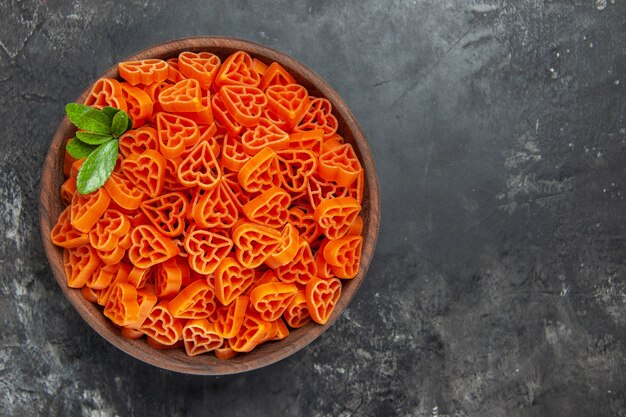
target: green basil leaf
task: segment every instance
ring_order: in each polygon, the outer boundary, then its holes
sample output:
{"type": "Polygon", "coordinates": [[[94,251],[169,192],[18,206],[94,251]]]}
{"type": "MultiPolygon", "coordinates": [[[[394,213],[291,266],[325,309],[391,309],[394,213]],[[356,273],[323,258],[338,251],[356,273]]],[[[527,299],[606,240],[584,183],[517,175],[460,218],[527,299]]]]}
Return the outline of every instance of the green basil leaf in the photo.
{"type": "MultiPolygon", "coordinates": [[[[106,106],[101,110],[104,112],[108,115],[111,119],[112,120],[116,114],[122,110],[113,107],[107,106],[106,106]]],[[[128,117],[128,124],[125,130],[126,131],[132,129],[133,123],[130,117],[128,117]]]]}
{"type": "Polygon", "coordinates": [[[128,116],[128,121],[127,126],[125,130],[125,132],[131,130],[133,127],[133,120],[129,117],[128,116]]]}
{"type": "Polygon", "coordinates": [[[87,144],[94,145],[99,145],[108,141],[114,138],[110,135],[103,135],[81,131],[77,131],[76,136],[79,140],[87,144]]]}
{"type": "Polygon", "coordinates": [[[111,129],[112,132],[115,137],[119,137],[126,131],[129,124],[129,118],[126,112],[122,111],[116,113],[112,120],[111,129]]]}
{"type": "Polygon", "coordinates": [[[77,190],[82,194],[88,194],[98,189],[104,184],[111,174],[115,166],[118,153],[118,140],[110,140],[96,148],[86,159],[80,169],[77,176],[77,190]]]}
{"type": "Polygon", "coordinates": [[[92,107],[76,103],[68,103],[65,108],[67,116],[68,116],[73,124],[80,129],[88,132],[100,134],[111,134],[111,119],[103,112],[92,107]]]}
{"type": "Polygon", "coordinates": [[[82,142],[75,137],[70,139],[67,144],[66,147],[67,152],[73,157],[77,159],[81,159],[90,155],[96,148],[96,146],[89,145],[82,142]]]}
{"type": "Polygon", "coordinates": [[[116,113],[122,110],[113,107],[107,106],[105,106],[101,111],[103,112],[112,120],[116,113]]]}

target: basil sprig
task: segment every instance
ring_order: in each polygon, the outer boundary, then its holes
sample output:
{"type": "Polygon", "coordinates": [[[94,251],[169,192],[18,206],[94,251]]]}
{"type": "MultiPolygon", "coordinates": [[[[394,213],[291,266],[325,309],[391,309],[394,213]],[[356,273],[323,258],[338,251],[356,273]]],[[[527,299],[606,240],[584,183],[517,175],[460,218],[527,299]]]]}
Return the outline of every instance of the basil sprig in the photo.
{"type": "Polygon", "coordinates": [[[79,103],[70,103],[65,106],[66,113],[72,123],[79,129],[66,145],[66,151],[76,159],[86,158],[77,175],[77,189],[80,194],[88,194],[100,188],[110,176],[115,166],[118,153],[118,138],[132,127],[132,121],[125,111],[107,106],[100,110],[79,103]]]}

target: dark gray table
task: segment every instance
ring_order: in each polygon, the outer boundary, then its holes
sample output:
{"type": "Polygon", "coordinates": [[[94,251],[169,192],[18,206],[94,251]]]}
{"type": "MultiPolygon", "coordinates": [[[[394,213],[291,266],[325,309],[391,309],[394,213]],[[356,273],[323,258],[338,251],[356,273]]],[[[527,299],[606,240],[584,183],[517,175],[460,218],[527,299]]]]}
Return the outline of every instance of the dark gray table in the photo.
{"type": "Polygon", "coordinates": [[[187,415],[281,416],[624,416],[626,260],[626,5],[624,0],[474,0],[254,2],[144,1],[5,0],[0,5],[0,316],[0,415],[182,416],[187,415]],[[378,248],[367,278],[349,309],[333,327],[309,347],[276,365],[248,374],[217,379],[185,376],[158,370],[121,353],[94,333],[71,308],[52,278],[39,238],[37,204],[40,167],[66,102],[73,100],[102,70],[138,49],[173,38],[206,34],[235,36],[257,41],[287,52],[312,67],[341,93],[362,124],[375,154],[381,184],[383,216],[378,248]]]}

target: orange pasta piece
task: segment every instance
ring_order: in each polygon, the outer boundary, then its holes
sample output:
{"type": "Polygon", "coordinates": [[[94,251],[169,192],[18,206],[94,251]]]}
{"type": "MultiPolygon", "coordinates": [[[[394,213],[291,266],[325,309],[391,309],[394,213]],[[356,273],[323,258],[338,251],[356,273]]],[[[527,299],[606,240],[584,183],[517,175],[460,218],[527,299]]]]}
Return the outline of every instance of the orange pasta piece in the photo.
{"type": "Polygon", "coordinates": [[[99,188],[98,190],[89,194],[85,195],[76,192],[72,199],[70,213],[71,225],[78,230],[86,233],[90,231],[92,227],[96,224],[109,205],[110,201],[110,197],[107,191],[103,188],[99,188]]]}
{"type": "Polygon", "coordinates": [[[74,248],[87,244],[89,241],[89,237],[88,233],[82,232],[73,227],[70,221],[70,207],[66,207],[58,218],[57,222],[51,231],[50,237],[53,244],[67,249],[74,248]]]}
{"type": "Polygon", "coordinates": [[[214,81],[218,88],[227,85],[237,85],[258,86],[260,81],[260,76],[253,68],[252,58],[245,52],[242,51],[238,51],[228,57],[221,66],[214,81]]]}
{"type": "Polygon", "coordinates": [[[267,96],[258,88],[245,85],[226,85],[219,90],[219,96],[230,115],[240,124],[247,127],[253,127],[258,123],[264,109],[267,104],[267,96]]]}
{"type": "Polygon", "coordinates": [[[239,182],[244,189],[249,192],[257,192],[266,190],[273,187],[279,187],[282,181],[277,157],[275,152],[270,148],[264,148],[249,160],[245,164],[238,172],[238,178],[239,182]]]}
{"type": "Polygon", "coordinates": [[[260,278],[254,280],[253,284],[245,291],[244,295],[248,296],[256,287],[272,282],[280,282],[272,269],[266,271],[262,274],[260,278]]]}
{"type": "Polygon", "coordinates": [[[316,171],[317,165],[317,159],[313,151],[305,150],[287,149],[276,152],[277,154],[283,187],[293,193],[299,193],[305,191],[310,177],[316,171]]]}
{"type": "Polygon", "coordinates": [[[132,245],[129,250],[128,254],[131,261],[135,266],[142,268],[146,268],[165,261],[177,255],[180,250],[173,241],[162,234],[154,227],[150,225],[141,225],[134,228],[131,234],[132,245]]]}
{"type": "Polygon", "coordinates": [[[127,217],[131,223],[132,228],[139,226],[139,225],[148,224],[149,222],[143,212],[139,210],[135,210],[133,211],[126,211],[125,213],[127,217]]]}
{"type": "Polygon", "coordinates": [[[137,291],[135,287],[127,283],[117,283],[113,287],[104,309],[104,315],[110,319],[115,324],[119,326],[125,326],[131,323],[136,322],[139,318],[139,305],[137,301],[137,291]]]}
{"type": "Polygon", "coordinates": [[[331,151],[331,150],[340,146],[343,144],[343,138],[336,134],[329,139],[325,140],[322,146],[321,151],[322,154],[331,151]]]}
{"type": "Polygon", "coordinates": [[[200,135],[197,124],[192,120],[182,116],[162,112],[156,115],[157,125],[157,132],[160,152],[166,157],[173,158],[179,156],[184,152],[185,148],[189,143],[197,142],[200,135]]]}
{"type": "Polygon", "coordinates": [[[213,189],[218,185],[221,178],[221,170],[214,154],[208,142],[201,142],[180,164],[178,168],[178,177],[180,182],[184,185],[190,187],[197,186],[204,189],[209,190],[213,189]]]}
{"type": "Polygon", "coordinates": [[[185,248],[188,255],[189,266],[195,271],[201,274],[212,274],[218,266],[231,250],[233,246],[233,241],[226,237],[204,230],[197,230],[185,236],[185,248]]]}
{"type": "Polygon", "coordinates": [[[165,168],[163,180],[163,192],[184,191],[190,188],[180,183],[178,176],[178,168],[183,159],[180,156],[175,158],[165,158],[165,168]]]}
{"type": "Polygon", "coordinates": [[[340,186],[333,182],[327,181],[321,178],[315,173],[310,176],[307,186],[307,193],[309,197],[310,204],[314,209],[323,201],[329,199],[340,197],[352,196],[359,201],[356,197],[357,192],[352,195],[350,188],[340,186]]]}
{"type": "Polygon", "coordinates": [[[246,131],[241,138],[243,149],[247,154],[252,156],[255,155],[265,148],[270,148],[277,151],[288,147],[289,143],[289,135],[273,123],[267,119],[261,118],[255,127],[246,131]]]}
{"type": "Polygon", "coordinates": [[[340,297],[342,286],[341,282],[336,278],[326,279],[318,278],[314,278],[307,283],[305,293],[307,307],[312,319],[319,324],[326,324],[340,297]]]}
{"type": "Polygon", "coordinates": [[[180,71],[179,66],[178,58],[171,58],[166,61],[168,65],[168,71],[167,80],[173,83],[180,81],[186,78],[180,71]]]}
{"type": "Polygon", "coordinates": [[[68,177],[64,182],[61,187],[60,192],[61,199],[64,205],[66,206],[70,204],[73,196],[76,190],[77,186],[75,177],[68,177]]]}
{"type": "Polygon", "coordinates": [[[306,301],[305,291],[301,290],[294,297],[283,314],[283,317],[287,325],[292,328],[300,328],[309,322],[311,318],[306,301]]]}
{"type": "MultiPolygon", "coordinates": [[[[180,348],[184,348],[184,341],[181,339],[174,343],[170,345],[159,342],[158,340],[153,338],[147,335],[146,340],[147,344],[152,348],[156,350],[170,350],[180,348]]],[[[181,324],[182,326],[182,321],[181,324]]]]}
{"type": "Polygon", "coordinates": [[[252,58],[252,67],[254,71],[258,73],[261,77],[264,75],[268,68],[268,65],[267,65],[261,61],[256,58],[252,58]]]}
{"type": "Polygon", "coordinates": [[[119,211],[112,209],[107,209],[104,213],[89,233],[90,243],[93,248],[102,251],[111,251],[117,246],[122,238],[129,232],[131,225],[129,220],[119,211]]]}
{"type": "MultiPolygon", "coordinates": [[[[72,165],[77,161],[77,159],[73,157],[66,151],[64,152],[63,169],[63,175],[66,177],[70,177],[70,173],[72,165]]],[[[64,146],[68,145],[67,144],[67,142],[72,138],[69,138],[65,141],[64,146]]]]}
{"type": "Polygon", "coordinates": [[[148,316],[158,301],[157,297],[151,292],[139,289],[141,290],[137,290],[137,302],[139,306],[139,310],[138,319],[135,321],[130,323],[126,326],[127,328],[139,331],[138,330],[145,321],[148,316]]]}
{"type": "Polygon", "coordinates": [[[128,282],[135,286],[136,288],[140,289],[144,287],[148,281],[152,279],[154,271],[154,269],[149,267],[147,268],[141,268],[134,265],[129,275],[128,282]]]}
{"type": "Polygon", "coordinates": [[[281,227],[286,223],[289,215],[288,209],[291,204],[291,198],[289,194],[279,187],[273,187],[253,199],[243,206],[243,211],[247,218],[253,222],[263,225],[276,228],[281,227]]]}
{"type": "Polygon", "coordinates": [[[155,295],[160,299],[167,299],[173,297],[179,293],[182,284],[183,274],[182,266],[177,262],[175,258],[170,258],[156,265],[154,275],[155,295]]]}
{"type": "Polygon", "coordinates": [[[72,288],[80,288],[85,285],[86,282],[89,277],[96,269],[100,262],[95,250],[88,245],[85,245],[74,248],[65,249],[63,262],[67,279],[67,285],[72,288]]]}
{"type": "Polygon", "coordinates": [[[183,337],[185,349],[188,356],[196,356],[200,354],[210,352],[220,347],[223,343],[224,339],[216,333],[214,324],[209,322],[205,319],[195,319],[187,322],[183,329],[183,337]]]}
{"type": "Polygon", "coordinates": [[[204,280],[195,280],[179,292],[168,304],[168,308],[174,317],[182,319],[205,319],[213,315],[217,307],[215,300],[215,290],[204,280]]]}
{"type": "Polygon", "coordinates": [[[131,242],[130,234],[128,234],[119,240],[119,244],[113,249],[109,251],[97,250],[96,251],[98,255],[103,262],[108,265],[112,265],[116,264],[121,261],[125,254],[127,249],[131,246],[132,240],[131,242]]]}
{"type": "Polygon", "coordinates": [[[151,311],[144,322],[139,329],[140,331],[161,344],[167,346],[172,346],[182,338],[182,333],[183,327],[182,322],[178,319],[174,318],[168,309],[166,303],[162,303],[155,306],[151,311]]]}
{"type": "Polygon", "coordinates": [[[288,222],[283,229],[282,234],[282,242],[275,252],[270,255],[265,262],[269,267],[274,269],[291,262],[298,252],[300,236],[299,237],[298,229],[288,222]]]}
{"type": "Polygon", "coordinates": [[[200,87],[200,83],[195,79],[192,78],[188,79],[184,79],[171,86],[164,89],[159,94],[158,99],[161,107],[164,111],[177,113],[182,112],[199,112],[202,108],[202,93],[200,87]]]}
{"type": "Polygon", "coordinates": [[[292,260],[287,264],[279,267],[274,270],[281,281],[287,283],[296,283],[304,285],[313,278],[317,276],[317,266],[310,247],[308,243],[305,240],[301,239],[299,243],[298,251],[292,260]]]}
{"type": "Polygon", "coordinates": [[[148,85],[164,81],[168,75],[168,65],[165,61],[158,59],[146,59],[139,61],[129,61],[120,63],[118,67],[120,76],[133,85],[141,84],[148,85]]]}
{"type": "Polygon", "coordinates": [[[325,235],[332,240],[338,239],[346,235],[355,221],[361,209],[361,205],[352,197],[340,197],[326,200],[316,207],[314,214],[314,218],[325,235]]]}
{"type": "Polygon", "coordinates": [[[229,345],[228,340],[224,340],[224,341],[221,347],[214,349],[214,353],[217,359],[224,360],[230,359],[236,356],[237,356],[238,353],[232,349],[229,345]]]}
{"type": "Polygon", "coordinates": [[[156,116],[163,111],[158,98],[162,90],[163,90],[174,84],[168,81],[164,81],[145,86],[144,91],[149,95],[151,99],[153,104],[153,108],[152,115],[149,119],[150,123],[156,124],[156,116]]]}
{"type": "Polygon", "coordinates": [[[135,210],[139,207],[145,195],[143,191],[138,188],[133,187],[133,184],[123,176],[116,173],[112,173],[108,180],[105,182],[104,187],[113,201],[122,208],[128,210],[135,210]]]}
{"type": "Polygon", "coordinates": [[[309,105],[309,98],[307,90],[303,86],[296,84],[289,84],[287,85],[275,85],[268,87],[265,91],[267,97],[269,109],[288,124],[292,128],[296,126],[303,116],[309,105]]]}
{"type": "Polygon", "coordinates": [[[238,172],[246,163],[250,159],[250,155],[244,151],[243,145],[241,139],[238,137],[228,134],[224,136],[224,140],[221,157],[221,162],[223,166],[233,171],[238,172]]]}
{"type": "Polygon", "coordinates": [[[171,192],[143,202],[140,207],[148,219],[157,229],[161,233],[167,236],[175,236],[180,234],[184,231],[185,225],[185,214],[187,210],[188,203],[185,195],[180,192],[171,192]]]}
{"type": "Polygon", "coordinates": [[[220,184],[212,190],[207,191],[200,189],[196,191],[197,200],[192,208],[192,217],[198,225],[208,228],[231,228],[239,218],[238,207],[226,184],[220,181],[220,184]]]}
{"type": "Polygon", "coordinates": [[[252,309],[248,309],[244,317],[242,325],[238,333],[233,338],[229,339],[229,344],[232,349],[237,352],[248,352],[261,343],[267,337],[267,333],[271,326],[269,322],[263,320],[259,313],[252,309]]]}
{"type": "Polygon", "coordinates": [[[322,233],[322,231],[314,218],[313,211],[310,206],[294,206],[289,211],[289,222],[293,224],[297,228],[301,238],[311,245],[322,233]]]}
{"type": "Polygon", "coordinates": [[[332,105],[326,98],[317,98],[309,97],[310,99],[309,105],[298,125],[294,128],[294,132],[305,132],[305,131],[321,129],[324,133],[324,139],[329,139],[336,133],[338,126],[338,122],[336,118],[332,113],[332,105]]]}
{"type": "Polygon", "coordinates": [[[266,261],[268,257],[279,248],[282,241],[282,236],[280,232],[274,229],[248,222],[243,222],[233,227],[233,239],[236,249],[236,254],[237,258],[242,265],[248,268],[256,268],[266,261]]]}
{"type": "Polygon", "coordinates": [[[211,86],[214,79],[220,66],[221,61],[216,55],[206,52],[195,53],[186,51],[179,54],[178,61],[179,71],[185,76],[189,78],[196,79],[199,83],[201,88],[208,90],[211,86]]]}
{"type": "Polygon", "coordinates": [[[235,336],[239,331],[241,327],[249,301],[249,297],[243,295],[238,297],[228,306],[217,307],[217,311],[215,323],[215,329],[218,335],[219,335],[226,339],[229,339],[235,336]]]}
{"type": "Polygon", "coordinates": [[[143,126],[137,129],[131,129],[119,137],[119,151],[123,157],[128,157],[130,154],[135,153],[140,154],[149,149],[157,151],[159,147],[156,130],[154,128],[147,126],[143,126]]]}
{"type": "Polygon", "coordinates": [[[123,174],[142,191],[152,198],[157,197],[163,191],[166,163],[166,159],[159,153],[153,150],[147,150],[141,154],[132,153],[123,160],[121,167],[123,174]]]}
{"type": "Polygon", "coordinates": [[[296,132],[290,134],[290,140],[288,148],[295,150],[307,150],[312,151],[314,155],[319,156],[322,150],[322,145],[324,134],[323,130],[319,129],[315,129],[302,132],[296,132]]]}
{"type": "Polygon", "coordinates": [[[82,296],[83,294],[84,299],[92,303],[96,303],[97,302],[98,294],[98,290],[95,290],[90,288],[86,286],[84,286],[80,289],[82,296]]]}
{"type": "Polygon", "coordinates": [[[236,205],[240,213],[242,213],[242,207],[259,193],[250,193],[243,189],[239,183],[237,176],[237,172],[231,172],[223,175],[222,180],[227,189],[236,205]]]}
{"type": "Polygon", "coordinates": [[[352,197],[356,199],[360,204],[363,200],[364,186],[365,180],[363,171],[362,170],[357,179],[357,180],[350,185],[347,190],[347,194],[352,197]]]}
{"type": "MultiPolygon", "coordinates": [[[[212,105],[211,100],[210,94],[207,92],[201,96],[200,103],[201,103],[200,110],[193,112],[179,112],[178,114],[194,121],[198,124],[200,129],[203,126],[210,128],[211,136],[216,132],[217,128],[213,115],[212,105]]],[[[202,136],[202,129],[201,134],[202,136]]]]}
{"type": "Polygon", "coordinates": [[[325,261],[332,265],[333,272],[337,277],[349,279],[354,278],[358,272],[360,263],[363,239],[362,236],[346,236],[346,237],[329,242],[325,247],[323,252],[325,261]]]}
{"type": "Polygon", "coordinates": [[[121,335],[125,338],[131,340],[137,340],[143,337],[144,335],[143,333],[138,330],[129,328],[130,327],[122,327],[120,330],[121,335]]]}
{"type": "Polygon", "coordinates": [[[214,95],[211,99],[212,111],[215,118],[216,124],[223,126],[223,127],[229,135],[235,136],[239,136],[243,131],[244,127],[239,122],[238,123],[230,113],[228,109],[222,100],[219,95],[214,95]]]}
{"type": "Polygon", "coordinates": [[[250,301],[255,310],[260,313],[261,317],[267,321],[274,321],[280,318],[298,292],[298,287],[294,284],[288,284],[280,282],[271,282],[256,287],[250,294],[250,301]]]}
{"type": "Polygon", "coordinates": [[[80,158],[82,159],[75,160],[72,164],[70,168],[70,177],[74,178],[75,179],[77,178],[78,172],[80,169],[85,160],[85,158],[80,158]]]}
{"type": "Polygon", "coordinates": [[[335,181],[338,185],[346,187],[354,182],[363,170],[351,144],[345,144],[340,146],[335,147],[319,156],[319,163],[318,170],[320,177],[328,181],[335,181]]]}
{"type": "Polygon", "coordinates": [[[347,235],[361,236],[364,224],[363,219],[359,214],[349,228],[347,235]]]}
{"type": "Polygon", "coordinates": [[[131,268],[128,264],[121,262],[117,267],[115,275],[113,279],[109,285],[104,289],[100,290],[98,297],[97,303],[101,306],[106,306],[108,302],[111,295],[112,291],[116,284],[121,283],[128,283],[128,276],[130,272],[131,268]]]}
{"type": "Polygon", "coordinates": [[[231,257],[226,257],[219,265],[215,272],[215,294],[221,304],[226,306],[230,304],[240,295],[244,293],[253,282],[255,278],[255,272],[252,268],[247,268],[242,265],[235,259],[231,257]]]}
{"type": "Polygon", "coordinates": [[[137,128],[143,125],[147,119],[148,119],[152,116],[153,108],[153,104],[152,100],[148,94],[142,90],[127,83],[121,83],[122,91],[122,95],[127,105],[127,112],[133,123],[133,128],[137,128]]]}
{"type": "Polygon", "coordinates": [[[275,335],[273,339],[270,340],[274,341],[279,341],[284,339],[288,337],[289,333],[289,331],[283,319],[280,318],[276,321],[277,325],[277,330],[275,335]]]}
{"type": "Polygon", "coordinates": [[[326,262],[324,255],[324,250],[326,246],[330,241],[329,239],[323,239],[318,250],[315,255],[315,260],[319,277],[327,279],[335,276],[331,265],[326,262]]]}
{"type": "Polygon", "coordinates": [[[85,102],[86,105],[101,109],[106,106],[117,108],[124,111],[127,111],[127,105],[125,100],[124,100],[122,88],[120,82],[112,78],[99,78],[94,84],[85,102]]]}
{"type": "Polygon", "coordinates": [[[268,326],[259,344],[265,343],[265,342],[273,340],[278,330],[278,321],[276,320],[274,321],[267,322],[268,326]]]}
{"type": "Polygon", "coordinates": [[[291,84],[296,84],[296,80],[277,62],[273,62],[267,69],[263,75],[262,79],[260,81],[259,88],[265,90],[269,87],[274,85],[285,86],[291,84]]]}
{"type": "MultiPolygon", "coordinates": [[[[206,276],[198,273],[190,269],[187,259],[187,253],[183,254],[180,254],[174,258],[182,274],[181,281],[181,288],[186,287],[196,280],[201,279],[206,281],[206,276]]],[[[184,247],[184,239],[183,241],[183,249],[184,247]]]]}
{"type": "Polygon", "coordinates": [[[85,283],[85,287],[91,288],[95,290],[101,290],[107,288],[116,275],[119,269],[119,265],[114,265],[100,264],[96,269],[87,279],[85,283]]]}
{"type": "Polygon", "coordinates": [[[262,114],[262,118],[269,120],[270,122],[274,124],[282,130],[286,132],[291,133],[292,129],[290,125],[286,121],[282,119],[274,113],[266,106],[262,114]]]}

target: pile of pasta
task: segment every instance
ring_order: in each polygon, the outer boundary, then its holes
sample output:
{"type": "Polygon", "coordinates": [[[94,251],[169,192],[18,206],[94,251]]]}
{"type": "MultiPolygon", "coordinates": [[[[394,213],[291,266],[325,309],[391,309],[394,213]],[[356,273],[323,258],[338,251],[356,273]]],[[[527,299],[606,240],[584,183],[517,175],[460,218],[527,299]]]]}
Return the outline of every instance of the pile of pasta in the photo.
{"type": "Polygon", "coordinates": [[[240,50],[223,60],[209,52],[185,52],[170,60],[151,59],[119,63],[120,79],[104,78],[97,80],[85,103],[98,109],[108,105],[128,112],[134,127],[120,137],[117,166],[103,187],[85,196],[76,191],[76,177],[82,163],[66,153],[61,197],[65,207],[50,235],[53,243],[63,248],[68,287],[80,289],[86,300],[103,306],[103,314],[129,339],[147,338],[147,342],[157,350],[182,346],[190,357],[211,351],[223,360],[267,342],[286,339],[290,328],[299,328],[311,321],[325,325],[341,295],[342,280],[356,277],[361,257],[363,220],[361,216],[364,180],[363,169],[353,147],[337,133],[339,125],[328,99],[313,96],[276,62],[267,65],[240,50]]]}

